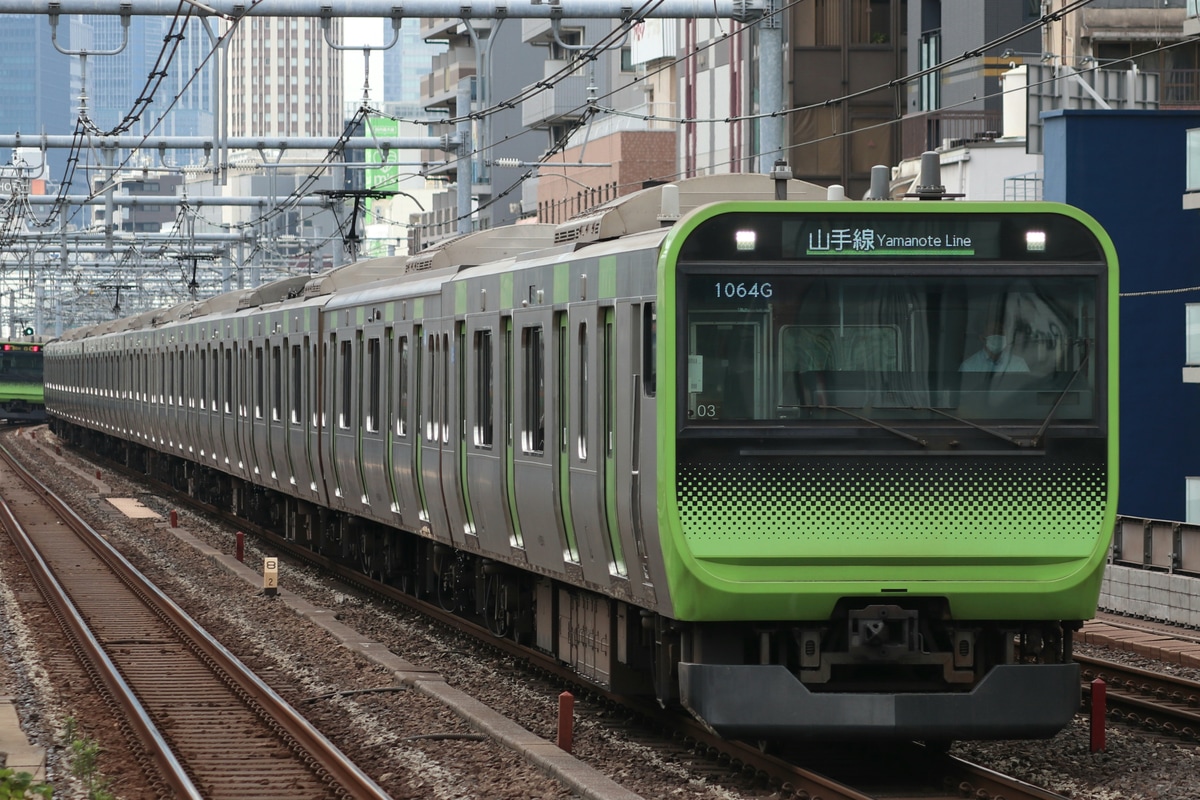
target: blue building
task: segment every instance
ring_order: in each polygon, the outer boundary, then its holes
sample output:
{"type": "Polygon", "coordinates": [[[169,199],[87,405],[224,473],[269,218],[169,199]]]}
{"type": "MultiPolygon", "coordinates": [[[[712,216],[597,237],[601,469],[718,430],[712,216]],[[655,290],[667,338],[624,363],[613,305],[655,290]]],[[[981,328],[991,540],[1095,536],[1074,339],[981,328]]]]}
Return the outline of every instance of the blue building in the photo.
{"type": "Polygon", "coordinates": [[[1200,217],[1180,202],[1186,188],[1187,130],[1200,127],[1200,111],[1064,111],[1045,113],[1044,199],[1069,203],[1091,213],[1112,235],[1121,267],[1120,332],[1120,494],[1117,512],[1128,516],[1200,522],[1200,479],[1200,385],[1184,382],[1183,369],[1187,361],[1188,315],[1200,310],[1200,282],[1200,217]]]}

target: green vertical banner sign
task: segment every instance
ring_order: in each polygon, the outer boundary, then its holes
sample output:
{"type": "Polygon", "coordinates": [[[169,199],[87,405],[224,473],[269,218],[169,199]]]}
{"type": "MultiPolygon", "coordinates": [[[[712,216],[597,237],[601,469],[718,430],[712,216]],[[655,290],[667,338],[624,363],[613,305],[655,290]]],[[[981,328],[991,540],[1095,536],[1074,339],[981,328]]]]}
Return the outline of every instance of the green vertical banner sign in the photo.
{"type": "MultiPolygon", "coordinates": [[[[389,161],[385,164],[383,158],[383,151],[378,149],[366,149],[365,160],[369,163],[376,163],[381,166],[365,168],[365,188],[369,190],[394,191],[397,187],[399,179],[399,169],[396,163],[398,154],[393,148],[388,155],[389,161]]],[[[399,124],[397,120],[383,117],[369,117],[366,122],[366,135],[376,139],[398,139],[399,124]]],[[[373,257],[386,255],[384,242],[367,240],[364,256],[373,257]]],[[[368,225],[374,217],[373,206],[380,201],[368,197],[365,201],[366,218],[368,225]]]]}

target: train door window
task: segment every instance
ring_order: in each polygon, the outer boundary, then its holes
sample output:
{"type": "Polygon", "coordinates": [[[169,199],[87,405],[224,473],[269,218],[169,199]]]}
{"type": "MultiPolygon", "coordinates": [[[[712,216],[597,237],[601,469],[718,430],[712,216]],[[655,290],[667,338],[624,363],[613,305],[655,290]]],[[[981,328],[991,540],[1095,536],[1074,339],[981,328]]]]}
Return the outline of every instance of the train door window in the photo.
{"type": "Polygon", "coordinates": [[[642,336],[642,363],[643,384],[646,395],[655,397],[656,391],[656,313],[655,304],[648,302],[643,305],[642,324],[643,329],[642,336]]]}
{"type": "Polygon", "coordinates": [[[381,399],[381,378],[382,362],[380,348],[381,340],[377,337],[367,340],[367,365],[368,377],[367,384],[368,394],[365,427],[368,432],[379,432],[379,426],[381,399]]]}
{"type": "Polygon", "coordinates": [[[263,346],[256,346],[254,356],[254,396],[253,400],[254,416],[255,419],[263,419],[263,405],[265,384],[264,359],[263,346]]]}
{"type": "Polygon", "coordinates": [[[477,446],[490,448],[493,443],[493,399],[494,395],[493,362],[494,358],[492,334],[491,330],[480,330],[475,332],[474,345],[476,360],[475,383],[475,442],[477,446]]]}
{"type": "Polygon", "coordinates": [[[199,349],[199,383],[196,394],[197,406],[201,411],[206,408],[206,401],[208,389],[208,371],[207,367],[208,357],[207,349],[199,349]]]}
{"type": "Polygon", "coordinates": [[[167,398],[166,402],[171,405],[175,404],[176,392],[176,374],[175,370],[176,364],[176,353],[173,351],[167,355],[167,398]]]}
{"type": "Polygon", "coordinates": [[[290,349],[290,356],[291,360],[290,367],[289,419],[292,424],[300,424],[302,420],[302,407],[304,386],[303,375],[302,350],[300,345],[292,345],[290,349]]]}
{"type": "Polygon", "coordinates": [[[448,333],[441,336],[442,346],[441,358],[442,392],[441,401],[442,412],[441,416],[442,424],[442,443],[449,443],[450,429],[449,423],[450,419],[449,362],[450,350],[448,333]]]}
{"type": "Polygon", "coordinates": [[[349,413],[351,404],[353,383],[352,364],[352,342],[343,340],[340,345],[340,358],[338,379],[340,383],[340,404],[337,410],[338,427],[344,430],[350,427],[349,413]]]}
{"type": "Polygon", "coordinates": [[[224,352],[223,360],[224,372],[223,410],[226,415],[232,414],[235,397],[236,397],[234,379],[234,366],[236,359],[232,349],[226,348],[224,352]]]}
{"type": "Polygon", "coordinates": [[[544,450],[544,391],[545,373],[544,339],[541,325],[522,328],[523,374],[524,396],[522,442],[524,452],[531,454],[542,454],[544,450]]]}
{"type": "Polygon", "coordinates": [[[401,335],[398,346],[399,362],[398,375],[399,385],[397,393],[398,397],[398,411],[395,421],[395,431],[397,436],[402,437],[407,436],[407,429],[409,398],[409,360],[408,337],[401,335]]]}
{"type": "Polygon", "coordinates": [[[250,376],[248,370],[248,357],[246,348],[235,346],[235,351],[238,355],[239,406],[238,415],[242,418],[247,418],[249,413],[250,376]]]}
{"type": "Polygon", "coordinates": [[[426,346],[431,365],[427,412],[428,416],[425,427],[425,440],[434,442],[438,437],[439,433],[437,429],[437,370],[437,336],[431,335],[427,337],[426,346]]]}
{"type": "Polygon", "coordinates": [[[415,378],[415,383],[413,394],[415,404],[414,413],[414,420],[418,437],[421,436],[424,423],[424,407],[422,402],[423,378],[423,366],[425,345],[420,326],[415,329],[414,340],[416,344],[415,361],[413,374],[415,378]]]}
{"type": "Polygon", "coordinates": [[[578,385],[579,420],[578,427],[577,446],[578,458],[582,461],[586,461],[588,454],[588,407],[589,385],[588,362],[589,355],[587,329],[587,322],[580,322],[578,329],[579,370],[578,385]]]}
{"type": "Polygon", "coordinates": [[[219,410],[219,405],[220,387],[219,380],[220,376],[219,365],[219,361],[220,347],[212,348],[210,355],[211,375],[209,400],[211,410],[215,412],[219,410]]]}
{"type": "Polygon", "coordinates": [[[282,354],[281,347],[277,345],[272,347],[271,356],[271,420],[277,422],[282,421],[282,391],[283,387],[282,372],[282,354]]]}
{"type": "Polygon", "coordinates": [[[616,394],[615,377],[615,342],[613,317],[610,311],[606,316],[604,323],[603,357],[604,415],[604,439],[603,444],[606,456],[611,457],[614,451],[616,394]]]}

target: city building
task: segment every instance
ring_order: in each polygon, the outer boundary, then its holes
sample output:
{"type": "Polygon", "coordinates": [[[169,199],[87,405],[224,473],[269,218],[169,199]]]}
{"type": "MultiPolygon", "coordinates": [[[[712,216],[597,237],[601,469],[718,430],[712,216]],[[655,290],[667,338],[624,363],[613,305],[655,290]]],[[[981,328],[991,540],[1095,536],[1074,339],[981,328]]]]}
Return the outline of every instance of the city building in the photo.
{"type": "Polygon", "coordinates": [[[338,136],[344,132],[342,70],[342,52],[327,45],[326,34],[335,42],[341,41],[342,22],[339,18],[259,17],[242,17],[230,37],[228,68],[224,89],[230,136],[297,137],[338,136]]]}

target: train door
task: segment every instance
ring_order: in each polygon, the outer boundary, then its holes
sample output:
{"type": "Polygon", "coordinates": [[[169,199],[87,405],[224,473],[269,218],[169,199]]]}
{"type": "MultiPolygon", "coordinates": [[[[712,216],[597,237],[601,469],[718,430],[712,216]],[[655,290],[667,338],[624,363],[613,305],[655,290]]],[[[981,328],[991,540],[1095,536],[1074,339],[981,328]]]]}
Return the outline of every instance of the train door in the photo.
{"type": "Polygon", "coordinates": [[[287,433],[283,447],[276,452],[281,468],[286,471],[286,479],[300,496],[320,496],[324,489],[319,460],[320,437],[323,428],[317,387],[320,368],[317,361],[320,346],[313,337],[293,330],[279,353],[278,369],[285,406],[282,411],[287,433]]]}
{"type": "Polygon", "coordinates": [[[390,384],[390,375],[393,332],[391,326],[371,325],[364,330],[365,348],[361,355],[362,378],[359,384],[362,392],[360,422],[361,439],[359,463],[364,502],[369,508],[371,516],[378,519],[385,519],[393,499],[390,484],[388,433],[385,399],[386,389],[390,384]]]}
{"type": "Polygon", "coordinates": [[[287,450],[295,434],[290,424],[285,405],[286,382],[285,371],[289,338],[276,333],[263,340],[264,387],[266,395],[263,400],[266,434],[263,442],[264,454],[264,467],[268,470],[269,484],[278,487],[286,487],[293,482],[294,473],[287,458],[287,450]]]}
{"type": "Polygon", "coordinates": [[[361,489],[357,475],[358,428],[355,385],[359,374],[357,354],[361,333],[345,324],[341,329],[331,333],[329,338],[330,370],[330,389],[328,393],[332,450],[331,464],[334,481],[333,491],[335,508],[357,510],[360,505],[361,489]]]}
{"type": "Polygon", "coordinates": [[[478,547],[478,532],[466,474],[468,433],[467,370],[470,361],[466,338],[466,320],[455,320],[453,324],[453,336],[450,343],[447,378],[449,409],[449,425],[448,448],[443,456],[445,460],[442,478],[447,496],[447,512],[454,538],[478,547]]]}
{"type": "Polygon", "coordinates": [[[420,349],[421,328],[417,325],[416,332],[407,326],[398,330],[392,355],[396,364],[390,391],[392,407],[391,418],[391,462],[390,473],[394,496],[392,511],[408,530],[418,530],[423,516],[423,509],[419,488],[419,429],[414,421],[418,404],[414,388],[419,382],[415,377],[416,352],[420,349]]]}
{"type": "Polygon", "coordinates": [[[462,398],[466,410],[465,419],[463,483],[470,489],[465,498],[473,508],[475,530],[487,552],[508,553],[514,537],[509,527],[506,509],[506,493],[503,486],[505,426],[501,417],[504,405],[499,395],[503,390],[503,383],[500,379],[501,364],[497,354],[502,338],[497,330],[498,314],[468,314],[465,321],[465,351],[460,357],[463,363],[460,369],[464,376],[462,398]]]}
{"type": "Polygon", "coordinates": [[[443,484],[443,471],[455,468],[447,454],[450,434],[449,425],[449,334],[440,321],[432,321],[423,328],[421,378],[423,385],[419,393],[422,413],[419,480],[425,517],[432,537],[447,544],[463,537],[451,529],[446,509],[448,497],[443,484]]]}
{"type": "Polygon", "coordinates": [[[649,566],[640,510],[641,474],[640,470],[642,411],[641,363],[643,330],[640,303],[619,302],[607,316],[614,326],[611,330],[623,332],[614,341],[611,409],[614,413],[613,445],[612,452],[614,482],[606,486],[606,493],[611,497],[610,504],[615,510],[616,528],[627,560],[628,572],[635,596],[643,595],[642,584],[649,580],[649,566]]]}
{"type": "MultiPolygon", "coordinates": [[[[249,409],[250,421],[249,468],[253,479],[256,483],[270,485],[274,481],[269,456],[269,430],[267,396],[267,374],[269,345],[264,339],[251,337],[249,347],[250,392],[249,409]]],[[[255,328],[260,331],[263,323],[256,320],[255,328]]]]}
{"type": "Polygon", "coordinates": [[[568,330],[565,334],[573,356],[568,384],[570,388],[571,438],[569,445],[569,499],[578,545],[580,563],[586,580],[603,585],[610,583],[608,547],[605,542],[607,535],[603,511],[603,474],[602,419],[601,338],[599,309],[595,302],[570,304],[568,315],[568,330]]]}
{"type": "Polygon", "coordinates": [[[560,518],[555,500],[555,428],[558,424],[556,404],[547,402],[547,390],[555,386],[557,365],[553,356],[554,317],[551,308],[516,309],[513,314],[514,388],[513,423],[515,427],[513,455],[513,477],[517,514],[529,563],[557,573],[563,570],[563,549],[558,531],[560,518]],[[546,431],[552,431],[548,441],[546,431]]]}
{"type": "Polygon", "coordinates": [[[237,422],[239,389],[238,368],[239,349],[236,342],[227,340],[222,347],[223,355],[221,366],[221,384],[220,435],[220,446],[223,465],[227,470],[236,474],[240,473],[240,457],[237,444],[237,422]]]}
{"type": "Polygon", "coordinates": [[[604,495],[602,516],[605,521],[610,560],[609,569],[612,576],[628,577],[628,565],[617,511],[618,473],[617,446],[618,383],[618,340],[614,307],[603,308],[601,338],[602,350],[601,379],[602,383],[601,438],[600,444],[603,449],[604,477],[604,495]]]}
{"type": "Polygon", "coordinates": [[[511,537],[511,546],[524,550],[524,539],[517,507],[515,479],[515,452],[516,448],[515,425],[515,400],[516,352],[513,317],[503,316],[501,322],[500,334],[501,338],[498,352],[501,385],[500,400],[502,408],[500,414],[501,480],[504,508],[511,537]]]}

